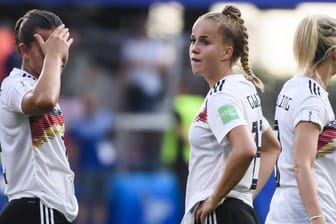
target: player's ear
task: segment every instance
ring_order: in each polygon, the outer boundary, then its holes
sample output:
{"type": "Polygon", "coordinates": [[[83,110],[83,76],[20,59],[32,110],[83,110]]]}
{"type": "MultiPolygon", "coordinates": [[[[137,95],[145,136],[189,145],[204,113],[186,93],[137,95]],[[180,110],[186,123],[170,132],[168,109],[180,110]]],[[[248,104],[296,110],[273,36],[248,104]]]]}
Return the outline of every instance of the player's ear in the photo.
{"type": "Polygon", "coordinates": [[[24,60],[28,55],[28,48],[24,43],[20,43],[18,46],[18,51],[24,60]]]}
{"type": "Polygon", "coordinates": [[[227,46],[224,46],[221,58],[221,61],[225,61],[231,58],[233,51],[233,47],[229,45],[225,45],[227,46]]]}
{"type": "Polygon", "coordinates": [[[333,48],[331,51],[331,53],[334,61],[335,59],[336,61],[336,48],[333,48]]]}

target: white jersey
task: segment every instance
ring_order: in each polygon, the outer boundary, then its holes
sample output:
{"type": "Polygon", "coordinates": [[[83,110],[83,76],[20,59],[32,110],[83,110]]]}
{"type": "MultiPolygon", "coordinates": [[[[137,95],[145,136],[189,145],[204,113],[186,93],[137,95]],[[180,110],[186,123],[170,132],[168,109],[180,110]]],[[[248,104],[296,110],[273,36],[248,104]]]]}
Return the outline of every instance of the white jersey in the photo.
{"type": "MultiPolygon", "coordinates": [[[[281,144],[282,150],[277,163],[277,179],[278,185],[272,199],[270,209],[266,223],[273,224],[292,224],[309,223],[309,219],[300,198],[295,177],[293,165],[293,150],[295,127],[301,121],[313,122],[319,126],[322,132],[323,128],[331,121],[335,119],[328,97],[328,93],[314,80],[304,76],[295,76],[286,82],[277,98],[275,117],[275,131],[278,131],[278,136],[281,144]]],[[[335,148],[329,149],[327,151],[323,149],[317,152],[318,157],[315,161],[313,167],[313,173],[317,188],[320,205],[328,223],[336,224],[336,175],[334,171],[336,167],[336,153],[335,148]]]]}
{"type": "Polygon", "coordinates": [[[69,164],[66,154],[66,149],[64,143],[64,119],[58,104],[51,113],[35,116],[28,116],[23,113],[21,105],[23,97],[26,93],[34,88],[36,81],[34,77],[25,71],[18,69],[13,69],[9,76],[2,82],[0,96],[0,129],[1,157],[3,170],[6,183],[5,193],[9,200],[17,199],[27,197],[36,197],[40,199],[43,204],[50,208],[58,210],[64,214],[68,221],[72,221],[76,218],[78,211],[78,206],[74,191],[74,174],[71,170],[69,164]]]}
{"type": "Polygon", "coordinates": [[[209,92],[205,99],[200,111],[192,123],[189,134],[190,150],[189,172],[187,184],[186,197],[185,216],[182,223],[192,223],[188,217],[192,216],[193,209],[198,202],[204,200],[212,194],[222,175],[231,151],[231,146],[227,138],[227,134],[234,128],[245,124],[251,131],[258,147],[258,153],[256,159],[252,162],[244,176],[234,189],[228,193],[227,197],[232,197],[240,199],[252,207],[252,193],[251,191],[255,189],[259,167],[261,139],[262,132],[266,130],[268,125],[262,114],[261,104],[259,96],[254,85],[241,74],[227,76],[219,81],[209,92]]]}

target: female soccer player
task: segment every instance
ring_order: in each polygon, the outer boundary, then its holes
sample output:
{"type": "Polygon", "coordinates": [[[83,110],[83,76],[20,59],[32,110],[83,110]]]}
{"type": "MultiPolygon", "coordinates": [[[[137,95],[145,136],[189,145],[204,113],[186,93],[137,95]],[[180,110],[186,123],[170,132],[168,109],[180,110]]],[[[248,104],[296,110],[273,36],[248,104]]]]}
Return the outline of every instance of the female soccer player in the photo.
{"type": "Polygon", "coordinates": [[[189,174],[187,184],[185,213],[182,224],[205,223],[218,223],[233,224],[242,223],[246,224],[259,222],[252,205],[254,190],[258,192],[265,183],[272,171],[279,152],[279,144],[272,130],[263,116],[260,99],[255,85],[263,89],[263,83],[250,69],[248,63],[248,34],[239,9],[228,4],[221,12],[209,12],[199,17],[193,25],[189,52],[192,70],[194,74],[203,76],[211,88],[205,99],[200,111],[192,123],[189,134],[190,150],[189,174]],[[240,59],[243,73],[235,73],[232,66],[240,59]],[[258,172],[260,163],[262,172],[258,172]],[[257,184],[258,175],[261,181],[257,184]]]}
{"type": "Polygon", "coordinates": [[[22,57],[22,68],[14,68],[9,75],[2,83],[0,101],[0,128],[1,158],[6,185],[5,193],[10,201],[0,214],[0,224],[20,224],[24,223],[35,224],[65,224],[70,223],[76,218],[78,211],[78,206],[74,191],[74,174],[70,168],[64,143],[64,121],[58,101],[60,95],[61,75],[63,68],[67,62],[69,49],[73,41],[69,36],[69,30],[64,25],[60,18],[51,12],[34,9],[28,12],[17,21],[15,29],[16,45],[18,50],[22,57]]]}
{"type": "Polygon", "coordinates": [[[332,139],[336,139],[335,127],[335,123],[332,122],[335,118],[326,89],[330,79],[336,72],[336,19],[321,15],[323,16],[312,16],[304,18],[297,28],[294,41],[294,53],[298,66],[296,75],[286,82],[278,96],[276,104],[275,122],[282,149],[277,165],[277,175],[278,185],[271,201],[270,210],[265,223],[272,224],[283,223],[290,224],[304,224],[308,223],[321,224],[327,223],[332,224],[336,223],[336,177],[335,173],[336,161],[336,147],[332,139]],[[330,145],[326,144],[326,138],[329,139],[330,145]]]}

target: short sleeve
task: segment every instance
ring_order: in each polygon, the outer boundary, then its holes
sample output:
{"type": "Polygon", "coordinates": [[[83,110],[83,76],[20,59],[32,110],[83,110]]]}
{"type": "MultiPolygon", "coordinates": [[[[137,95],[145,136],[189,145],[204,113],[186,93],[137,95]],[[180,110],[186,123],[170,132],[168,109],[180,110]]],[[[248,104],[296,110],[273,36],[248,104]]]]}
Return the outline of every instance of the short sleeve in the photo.
{"type": "Polygon", "coordinates": [[[3,94],[6,94],[2,98],[5,102],[5,103],[11,111],[21,112],[22,114],[22,100],[24,96],[27,92],[32,90],[34,88],[34,84],[33,80],[27,79],[22,79],[20,80],[12,83],[12,85],[8,85],[3,94]]]}
{"type": "Polygon", "coordinates": [[[228,97],[221,93],[219,93],[209,98],[207,102],[207,107],[208,119],[209,125],[219,144],[222,144],[225,136],[234,128],[243,125],[248,125],[244,118],[242,111],[239,106],[239,103],[235,100],[229,97],[228,97]]]}
{"type": "Polygon", "coordinates": [[[304,121],[311,122],[317,124],[320,128],[321,132],[323,128],[325,123],[327,123],[326,117],[328,117],[324,108],[325,108],[325,104],[322,99],[321,97],[315,96],[311,96],[307,98],[300,104],[300,105],[295,112],[294,123],[294,127],[296,127],[299,122],[304,121]]]}

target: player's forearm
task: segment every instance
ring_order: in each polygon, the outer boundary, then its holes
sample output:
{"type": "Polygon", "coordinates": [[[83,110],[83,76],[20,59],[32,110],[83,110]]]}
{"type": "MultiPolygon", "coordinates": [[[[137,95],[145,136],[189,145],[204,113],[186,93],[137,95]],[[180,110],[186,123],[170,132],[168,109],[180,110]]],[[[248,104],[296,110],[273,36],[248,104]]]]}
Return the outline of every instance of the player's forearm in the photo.
{"type": "Polygon", "coordinates": [[[262,152],[261,155],[260,165],[258,179],[257,188],[254,193],[253,195],[254,199],[262,189],[266,183],[272,173],[275,164],[278,157],[278,152],[275,147],[275,149],[274,150],[262,152]]]}
{"type": "Polygon", "coordinates": [[[302,164],[295,166],[295,176],[298,186],[299,193],[303,204],[309,217],[315,216],[317,215],[321,215],[322,213],[321,209],[319,205],[317,192],[315,184],[313,178],[311,167],[307,164],[308,165],[302,164]]]}
{"type": "Polygon", "coordinates": [[[253,156],[249,154],[242,154],[238,152],[237,152],[233,149],[230,156],[228,160],[223,174],[214,192],[211,197],[213,198],[213,200],[219,203],[222,199],[226,197],[229,192],[237,185],[245,174],[253,158],[253,156]]]}
{"type": "Polygon", "coordinates": [[[62,63],[61,58],[54,56],[52,56],[46,55],[41,73],[34,90],[34,94],[38,100],[42,104],[48,105],[53,109],[57,103],[59,98],[61,86],[61,81],[62,63]]]}

